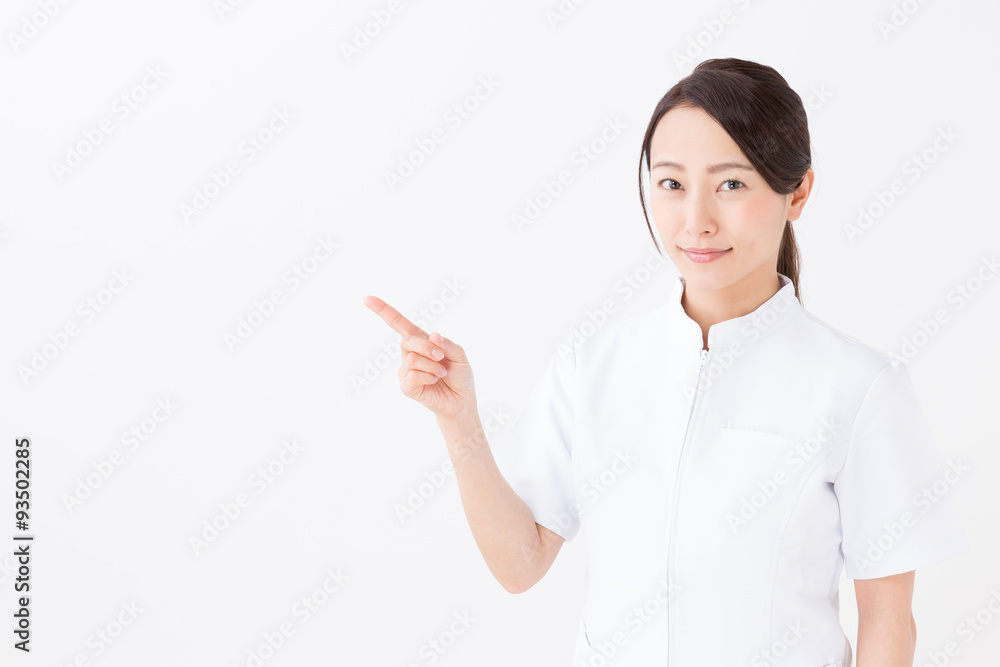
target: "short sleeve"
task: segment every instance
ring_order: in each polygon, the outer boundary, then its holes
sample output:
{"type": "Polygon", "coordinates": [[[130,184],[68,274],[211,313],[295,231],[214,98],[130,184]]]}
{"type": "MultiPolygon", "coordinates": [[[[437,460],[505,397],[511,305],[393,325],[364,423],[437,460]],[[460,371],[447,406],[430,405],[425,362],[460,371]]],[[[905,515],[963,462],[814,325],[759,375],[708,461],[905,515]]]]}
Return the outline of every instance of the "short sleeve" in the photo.
{"type": "Polygon", "coordinates": [[[528,397],[526,403],[514,421],[495,454],[497,464],[504,478],[529,507],[537,523],[571,541],[580,529],[579,510],[573,487],[572,454],[571,438],[574,420],[574,385],[576,366],[575,350],[570,347],[553,353],[541,378],[528,397]]]}
{"type": "Polygon", "coordinates": [[[834,490],[839,504],[846,575],[851,579],[871,579],[905,572],[972,551],[961,523],[954,487],[961,484],[967,469],[960,461],[942,464],[904,361],[894,358],[882,370],[870,387],[855,418],[844,463],[834,482],[834,490]]]}

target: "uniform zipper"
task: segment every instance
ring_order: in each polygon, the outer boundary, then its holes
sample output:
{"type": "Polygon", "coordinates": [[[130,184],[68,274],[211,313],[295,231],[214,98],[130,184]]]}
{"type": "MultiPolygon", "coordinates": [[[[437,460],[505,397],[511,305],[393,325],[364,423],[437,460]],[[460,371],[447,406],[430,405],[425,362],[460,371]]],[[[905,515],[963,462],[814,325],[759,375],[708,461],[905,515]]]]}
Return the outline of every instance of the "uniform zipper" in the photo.
{"type": "Polygon", "coordinates": [[[691,428],[691,424],[700,393],[700,378],[709,354],[709,350],[701,349],[698,374],[690,413],[678,459],[673,495],[672,508],[668,533],[667,566],[668,599],[667,604],[667,624],[668,644],[667,667],[671,665],[671,657],[674,651],[674,644],[670,614],[674,601],[672,592],[675,591],[674,583],[671,577],[671,568],[674,558],[674,539],[681,472],[687,442],[691,428]]]}

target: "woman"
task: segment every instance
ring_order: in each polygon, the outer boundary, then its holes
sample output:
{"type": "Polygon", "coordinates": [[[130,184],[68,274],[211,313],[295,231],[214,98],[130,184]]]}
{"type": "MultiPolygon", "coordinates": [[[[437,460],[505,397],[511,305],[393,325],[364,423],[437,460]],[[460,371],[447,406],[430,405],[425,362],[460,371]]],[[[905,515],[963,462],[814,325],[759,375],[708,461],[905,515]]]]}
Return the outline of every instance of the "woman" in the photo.
{"type": "Polygon", "coordinates": [[[657,234],[646,218],[654,242],[660,241],[680,274],[666,303],[650,312],[605,326],[566,353],[556,352],[494,458],[478,417],[472,373],[462,347],[434,332],[429,336],[375,296],[364,302],[402,336],[401,390],[434,412],[451,456],[469,524],[490,571],[512,593],[528,590],[548,571],[562,544],[587,525],[588,577],[574,665],[770,665],[851,667],[852,649],[840,625],[838,592],[841,571],[855,581],[859,612],[858,667],[911,666],[916,632],[911,606],[915,568],[970,551],[949,489],[957,473],[942,467],[904,364],[828,326],[803,309],[799,299],[797,251],[790,221],[799,219],[813,184],[807,118],[800,98],[773,68],[733,58],[707,60],[667,92],[653,112],[640,153],[639,187],[644,214],[643,164],[649,174],[649,199],[657,234]]]}

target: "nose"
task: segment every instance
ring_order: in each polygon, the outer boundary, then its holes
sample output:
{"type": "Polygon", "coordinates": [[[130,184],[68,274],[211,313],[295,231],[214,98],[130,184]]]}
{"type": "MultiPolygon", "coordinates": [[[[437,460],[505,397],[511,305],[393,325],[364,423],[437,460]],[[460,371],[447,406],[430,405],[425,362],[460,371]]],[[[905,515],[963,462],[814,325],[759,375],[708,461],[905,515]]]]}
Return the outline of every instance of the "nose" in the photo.
{"type": "Polygon", "coordinates": [[[693,237],[706,232],[713,232],[717,230],[716,218],[716,212],[710,197],[691,191],[685,199],[684,213],[685,217],[685,231],[693,237]]]}

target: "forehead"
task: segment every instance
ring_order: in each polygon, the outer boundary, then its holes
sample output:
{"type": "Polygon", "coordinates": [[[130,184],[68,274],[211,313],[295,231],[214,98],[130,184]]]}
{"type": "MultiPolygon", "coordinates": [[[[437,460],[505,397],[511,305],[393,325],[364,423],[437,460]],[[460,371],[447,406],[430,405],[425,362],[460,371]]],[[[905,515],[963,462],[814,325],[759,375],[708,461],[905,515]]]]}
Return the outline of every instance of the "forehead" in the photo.
{"type": "Polygon", "coordinates": [[[717,121],[701,109],[696,107],[675,107],[662,116],[658,122],[653,134],[650,145],[651,164],[663,159],[675,161],[687,165],[713,164],[723,161],[737,161],[746,159],[739,147],[717,121]]]}

